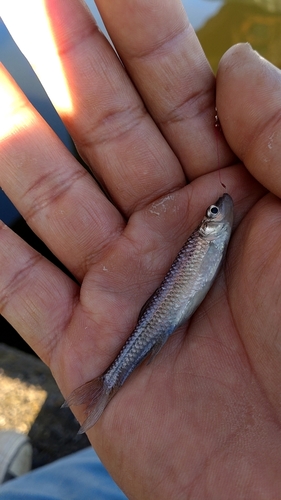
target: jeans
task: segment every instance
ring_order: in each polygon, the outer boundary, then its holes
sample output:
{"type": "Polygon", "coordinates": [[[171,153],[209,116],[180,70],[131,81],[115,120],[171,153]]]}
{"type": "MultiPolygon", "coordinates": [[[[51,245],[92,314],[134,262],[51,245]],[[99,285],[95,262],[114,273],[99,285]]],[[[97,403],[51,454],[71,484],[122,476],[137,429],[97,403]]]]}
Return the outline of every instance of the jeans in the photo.
{"type": "Polygon", "coordinates": [[[126,497],[112,479],[100,461],[93,449],[89,447],[59,460],[30,472],[16,479],[13,479],[5,483],[0,486],[0,500],[63,500],[126,500],[126,497]]]}

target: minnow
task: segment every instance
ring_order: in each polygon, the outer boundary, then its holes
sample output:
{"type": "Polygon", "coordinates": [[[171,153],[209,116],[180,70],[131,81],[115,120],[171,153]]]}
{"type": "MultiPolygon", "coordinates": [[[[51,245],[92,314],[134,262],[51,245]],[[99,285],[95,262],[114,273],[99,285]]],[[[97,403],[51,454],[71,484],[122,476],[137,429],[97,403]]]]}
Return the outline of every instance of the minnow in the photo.
{"type": "Polygon", "coordinates": [[[208,208],[205,216],[198,227],[190,236],[178,254],[161,284],[142,308],[135,328],[114,361],[102,375],[75,389],[66,400],[63,406],[87,404],[85,412],[87,416],[79,432],[85,432],[97,422],[110,401],[136,367],[149,355],[153,357],[158,353],[172,333],[189,319],[201,303],[212,285],[222,262],[231,234],[233,219],[233,200],[228,194],[224,194],[216,203],[208,208]]]}

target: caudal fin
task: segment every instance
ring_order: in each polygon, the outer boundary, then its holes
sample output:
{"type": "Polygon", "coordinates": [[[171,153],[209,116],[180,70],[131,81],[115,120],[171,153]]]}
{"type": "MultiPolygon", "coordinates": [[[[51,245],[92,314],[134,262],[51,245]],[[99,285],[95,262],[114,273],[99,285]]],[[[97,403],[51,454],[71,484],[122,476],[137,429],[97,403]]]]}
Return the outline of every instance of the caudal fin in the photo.
{"type": "Polygon", "coordinates": [[[77,406],[82,404],[86,404],[85,413],[87,416],[80,429],[78,434],[84,433],[94,425],[100,417],[113,395],[113,391],[108,389],[105,385],[103,377],[98,377],[84,384],[73,391],[61,407],[77,406]]]}

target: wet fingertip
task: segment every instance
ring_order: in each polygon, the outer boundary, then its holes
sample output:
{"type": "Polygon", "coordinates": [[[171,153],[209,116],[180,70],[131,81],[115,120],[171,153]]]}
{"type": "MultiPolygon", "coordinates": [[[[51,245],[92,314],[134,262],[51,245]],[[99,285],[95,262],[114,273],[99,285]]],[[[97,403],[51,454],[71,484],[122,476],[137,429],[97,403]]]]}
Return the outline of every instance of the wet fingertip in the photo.
{"type": "Polygon", "coordinates": [[[234,45],[227,50],[223,55],[220,60],[218,68],[217,77],[219,78],[228,71],[242,68],[244,70],[246,64],[246,70],[252,62],[255,66],[258,62],[256,61],[263,62],[268,65],[273,66],[270,62],[265,59],[258,51],[253,48],[249,42],[242,42],[234,45]]]}
{"type": "Polygon", "coordinates": [[[239,66],[244,64],[244,60],[251,56],[255,54],[259,56],[259,55],[252,47],[250,43],[246,42],[247,43],[240,43],[236,44],[231,47],[225,52],[221,58],[218,66],[217,77],[220,77],[221,73],[224,73],[225,71],[235,67],[235,66],[239,66]]]}

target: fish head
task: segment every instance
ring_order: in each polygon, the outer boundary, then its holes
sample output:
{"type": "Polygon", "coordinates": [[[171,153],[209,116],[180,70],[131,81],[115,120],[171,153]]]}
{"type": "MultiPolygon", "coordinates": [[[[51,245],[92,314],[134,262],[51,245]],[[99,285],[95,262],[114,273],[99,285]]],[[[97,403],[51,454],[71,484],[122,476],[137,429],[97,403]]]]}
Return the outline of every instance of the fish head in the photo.
{"type": "Polygon", "coordinates": [[[209,206],[199,228],[199,233],[205,238],[209,240],[214,240],[222,237],[226,239],[229,239],[231,233],[233,222],[233,202],[231,196],[225,193],[223,196],[219,198],[215,204],[209,206]]]}

